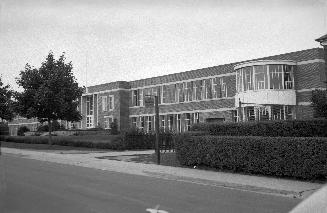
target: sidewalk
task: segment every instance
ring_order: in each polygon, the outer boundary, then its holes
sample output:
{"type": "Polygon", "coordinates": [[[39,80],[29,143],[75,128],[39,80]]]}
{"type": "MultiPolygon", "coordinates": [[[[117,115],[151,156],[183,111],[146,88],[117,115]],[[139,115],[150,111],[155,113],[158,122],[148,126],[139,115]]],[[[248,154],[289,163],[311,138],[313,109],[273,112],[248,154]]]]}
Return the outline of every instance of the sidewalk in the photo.
{"type": "Polygon", "coordinates": [[[99,157],[144,154],[151,154],[155,152],[153,150],[143,151],[127,151],[119,152],[115,151],[109,152],[96,152],[66,151],[57,151],[49,152],[7,148],[3,147],[1,152],[5,155],[9,155],[11,154],[18,155],[23,158],[59,163],[98,169],[102,170],[133,174],[172,180],[213,186],[214,187],[223,187],[249,191],[279,195],[297,198],[305,198],[324,185],[322,184],[275,178],[256,176],[201,170],[196,169],[164,166],[152,164],[146,164],[104,159],[99,159],[99,157]]]}

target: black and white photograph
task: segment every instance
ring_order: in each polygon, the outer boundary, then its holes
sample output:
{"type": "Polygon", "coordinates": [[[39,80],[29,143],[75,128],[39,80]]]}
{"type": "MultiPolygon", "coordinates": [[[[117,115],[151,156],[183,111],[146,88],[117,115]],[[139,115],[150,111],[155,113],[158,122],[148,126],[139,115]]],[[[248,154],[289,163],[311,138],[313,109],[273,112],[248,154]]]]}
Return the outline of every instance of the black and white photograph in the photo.
{"type": "Polygon", "coordinates": [[[327,213],[327,0],[0,0],[0,213],[244,213],[327,213]]]}

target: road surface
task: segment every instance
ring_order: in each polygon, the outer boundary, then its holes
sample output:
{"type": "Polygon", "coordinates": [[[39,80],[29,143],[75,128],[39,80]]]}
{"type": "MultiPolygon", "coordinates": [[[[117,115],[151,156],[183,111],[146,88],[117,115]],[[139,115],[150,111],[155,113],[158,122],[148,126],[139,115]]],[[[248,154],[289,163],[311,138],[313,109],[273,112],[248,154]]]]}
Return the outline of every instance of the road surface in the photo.
{"type": "Polygon", "coordinates": [[[0,156],[0,208],[0,212],[16,213],[20,212],[29,213],[67,212],[72,213],[96,212],[111,213],[135,213],[150,212],[150,209],[159,209],[171,213],[214,212],[287,212],[302,200],[273,195],[261,194],[257,193],[196,184],[164,179],[134,175],[53,163],[26,159],[12,155],[6,154],[0,156]]]}

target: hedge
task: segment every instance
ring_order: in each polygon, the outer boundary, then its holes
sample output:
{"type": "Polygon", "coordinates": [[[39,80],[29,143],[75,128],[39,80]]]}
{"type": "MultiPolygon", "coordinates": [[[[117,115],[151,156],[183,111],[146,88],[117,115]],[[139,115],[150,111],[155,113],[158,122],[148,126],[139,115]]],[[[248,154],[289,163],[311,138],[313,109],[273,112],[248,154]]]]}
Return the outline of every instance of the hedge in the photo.
{"type": "Polygon", "coordinates": [[[251,136],[286,137],[327,137],[327,119],[316,119],[312,120],[299,120],[277,121],[266,121],[254,122],[232,123],[204,123],[196,124],[192,126],[192,131],[204,131],[211,135],[218,135],[241,136],[251,136]]]}
{"type": "Polygon", "coordinates": [[[209,167],[221,170],[226,170],[236,172],[267,175],[270,176],[289,177],[307,180],[327,180],[327,138],[315,137],[262,137],[250,136],[246,137],[226,136],[194,136],[184,135],[176,138],[176,155],[181,164],[187,166],[202,166],[209,167]]]}
{"type": "MultiPolygon", "coordinates": [[[[103,149],[124,150],[147,149],[154,149],[155,141],[155,135],[133,130],[120,135],[94,135],[72,136],[52,136],[52,144],[57,145],[70,146],[81,147],[98,148],[103,149]]],[[[37,144],[48,144],[48,136],[26,136],[22,137],[16,136],[0,136],[0,140],[4,141],[20,143],[37,144]]],[[[173,141],[171,133],[161,134],[161,143],[166,146],[173,147],[173,144],[169,144],[173,141]]]]}
{"type": "MultiPolygon", "coordinates": [[[[94,148],[103,149],[122,150],[126,149],[126,148],[121,137],[119,136],[108,136],[107,139],[103,139],[97,140],[95,136],[94,135],[92,139],[86,137],[78,136],[53,136],[52,139],[52,144],[55,145],[69,146],[94,148]]],[[[38,136],[22,136],[24,137],[16,136],[0,136],[0,141],[14,142],[16,143],[39,144],[48,144],[48,137],[38,136]]]]}
{"type": "Polygon", "coordinates": [[[0,135],[9,135],[9,129],[8,124],[1,122],[0,123],[0,135]]]}

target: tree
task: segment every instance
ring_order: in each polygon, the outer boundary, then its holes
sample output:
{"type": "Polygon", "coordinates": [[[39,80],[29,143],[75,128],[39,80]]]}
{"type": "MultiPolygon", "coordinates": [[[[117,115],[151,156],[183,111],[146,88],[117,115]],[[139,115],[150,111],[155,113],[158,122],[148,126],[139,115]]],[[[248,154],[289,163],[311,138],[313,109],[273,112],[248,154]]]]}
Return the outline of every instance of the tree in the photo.
{"type": "Polygon", "coordinates": [[[311,98],[313,109],[314,107],[314,117],[320,117],[327,118],[327,90],[316,90],[312,91],[312,98],[311,98]]]}
{"type": "Polygon", "coordinates": [[[0,78],[0,118],[6,120],[12,120],[12,119],[14,116],[14,103],[13,99],[14,91],[13,92],[10,88],[10,85],[4,85],[1,79],[1,75],[0,78]]]}
{"type": "Polygon", "coordinates": [[[63,53],[56,61],[52,52],[49,53],[45,60],[38,69],[32,67],[26,63],[25,70],[20,72],[20,76],[17,80],[18,85],[22,87],[24,91],[17,94],[18,110],[19,114],[28,118],[36,118],[41,122],[47,121],[49,125],[49,144],[52,143],[51,139],[52,123],[59,119],[69,121],[79,121],[82,117],[78,110],[77,112],[78,98],[83,94],[83,88],[79,87],[74,76],[72,71],[73,67],[71,62],[65,64],[65,54],[63,53]]]}

